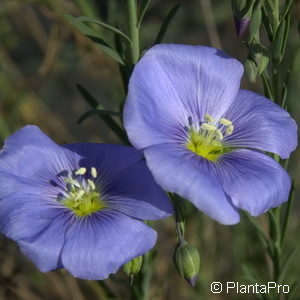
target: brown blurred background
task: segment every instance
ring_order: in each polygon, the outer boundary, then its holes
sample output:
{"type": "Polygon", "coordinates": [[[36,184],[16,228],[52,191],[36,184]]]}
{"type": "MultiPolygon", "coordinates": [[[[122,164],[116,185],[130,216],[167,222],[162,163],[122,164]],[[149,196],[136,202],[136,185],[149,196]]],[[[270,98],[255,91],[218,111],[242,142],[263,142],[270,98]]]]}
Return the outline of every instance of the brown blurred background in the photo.
{"type": "MultiPolygon", "coordinates": [[[[127,21],[125,1],[117,0],[0,0],[0,136],[1,142],[11,133],[26,124],[36,124],[59,143],[81,141],[120,143],[118,139],[96,115],[79,125],[76,120],[90,108],[80,95],[75,85],[79,83],[86,87],[95,98],[108,109],[116,109],[124,96],[121,79],[116,64],[93,43],[64,20],[63,13],[68,13],[76,16],[85,15],[98,18],[127,30],[127,21]]],[[[232,227],[221,226],[190,207],[188,208],[187,235],[189,242],[198,247],[201,254],[202,263],[199,282],[193,290],[177,273],[172,262],[173,251],[176,243],[174,222],[171,218],[154,224],[159,233],[153,277],[151,281],[150,299],[159,300],[225,299],[255,299],[255,295],[243,296],[235,294],[229,295],[213,295],[210,291],[210,282],[215,281],[236,281],[248,283],[244,265],[248,265],[259,270],[263,282],[267,279],[268,267],[265,262],[264,252],[252,227],[243,219],[241,223],[232,227]]],[[[20,252],[16,244],[1,236],[0,241],[0,300],[18,299],[27,300],[52,299],[73,300],[96,299],[130,299],[130,289],[127,278],[121,272],[102,283],[74,279],[65,271],[57,271],[42,275],[20,252]]],[[[169,42],[204,45],[211,45],[222,49],[243,62],[247,53],[240,40],[236,37],[230,1],[206,0],[183,1],[178,14],[172,22],[164,42],[169,42]]],[[[297,29],[300,13],[300,1],[295,1],[286,64],[293,64],[288,101],[292,115],[296,120],[300,121],[300,44],[297,29]]],[[[150,46],[162,21],[171,7],[179,2],[175,0],[152,0],[144,21],[141,33],[142,45],[146,48],[150,46]]],[[[287,249],[294,249],[298,243],[300,237],[299,218],[300,211],[298,191],[288,233],[287,249]]],[[[290,278],[298,278],[300,273],[300,256],[298,252],[288,273],[290,278]]],[[[291,172],[299,178],[299,152],[293,154],[291,162],[291,172]]],[[[252,85],[244,78],[243,87],[262,92],[261,80],[252,85]]],[[[267,221],[264,216],[258,220],[266,229],[267,221]]],[[[300,294],[298,289],[293,299],[300,299],[300,294]]]]}

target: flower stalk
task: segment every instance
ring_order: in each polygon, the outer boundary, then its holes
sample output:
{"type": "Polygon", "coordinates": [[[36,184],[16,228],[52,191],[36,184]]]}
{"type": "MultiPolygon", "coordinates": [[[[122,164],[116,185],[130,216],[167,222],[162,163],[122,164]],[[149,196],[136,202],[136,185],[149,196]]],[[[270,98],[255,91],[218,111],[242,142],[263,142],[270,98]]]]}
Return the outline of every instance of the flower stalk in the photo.
{"type": "Polygon", "coordinates": [[[130,44],[131,57],[131,61],[132,65],[135,65],[139,59],[140,54],[139,35],[139,31],[137,13],[137,4],[136,0],[128,0],[127,2],[128,8],[129,28],[130,32],[131,46],[130,44]]]}

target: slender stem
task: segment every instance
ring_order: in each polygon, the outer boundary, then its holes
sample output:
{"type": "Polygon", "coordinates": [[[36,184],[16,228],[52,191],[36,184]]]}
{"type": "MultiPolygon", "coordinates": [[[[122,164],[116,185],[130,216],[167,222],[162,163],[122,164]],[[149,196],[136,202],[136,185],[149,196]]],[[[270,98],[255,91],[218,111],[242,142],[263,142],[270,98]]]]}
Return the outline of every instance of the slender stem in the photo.
{"type": "Polygon", "coordinates": [[[139,32],[137,14],[137,4],[136,0],[127,0],[128,6],[129,27],[130,31],[131,47],[130,45],[131,55],[131,61],[133,65],[135,65],[139,59],[140,53],[139,36],[139,32]]]}
{"type": "Polygon", "coordinates": [[[281,239],[281,227],[280,223],[281,207],[278,207],[269,213],[270,219],[270,235],[273,242],[273,254],[272,258],[273,264],[273,279],[276,283],[277,282],[280,275],[281,267],[281,252],[282,248],[281,239]]]}

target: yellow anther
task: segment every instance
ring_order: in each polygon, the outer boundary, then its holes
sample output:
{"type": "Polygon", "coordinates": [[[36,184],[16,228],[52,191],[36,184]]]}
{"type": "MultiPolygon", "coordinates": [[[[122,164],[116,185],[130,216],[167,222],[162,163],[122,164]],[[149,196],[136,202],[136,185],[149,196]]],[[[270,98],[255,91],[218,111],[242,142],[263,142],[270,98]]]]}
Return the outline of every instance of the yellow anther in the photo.
{"type": "Polygon", "coordinates": [[[92,190],[95,190],[96,188],[95,184],[92,180],[88,179],[87,180],[88,184],[92,190]]]}
{"type": "Polygon", "coordinates": [[[91,170],[91,174],[93,178],[97,178],[97,171],[95,167],[92,167],[91,170]]]}
{"type": "Polygon", "coordinates": [[[229,135],[231,135],[233,133],[234,127],[233,125],[229,125],[226,130],[226,134],[229,135]]]}
{"type": "Polygon", "coordinates": [[[223,118],[222,118],[218,121],[223,125],[228,126],[232,125],[232,122],[230,120],[223,118]]]}
{"type": "Polygon", "coordinates": [[[86,168],[82,167],[78,169],[75,173],[77,175],[84,175],[86,172],[86,168]]]}
{"type": "Polygon", "coordinates": [[[215,126],[205,123],[204,122],[201,126],[201,130],[202,129],[209,131],[215,131],[217,128],[215,126]]]}
{"type": "Polygon", "coordinates": [[[204,119],[206,122],[210,123],[214,122],[214,120],[212,116],[208,114],[205,114],[204,119]]]}

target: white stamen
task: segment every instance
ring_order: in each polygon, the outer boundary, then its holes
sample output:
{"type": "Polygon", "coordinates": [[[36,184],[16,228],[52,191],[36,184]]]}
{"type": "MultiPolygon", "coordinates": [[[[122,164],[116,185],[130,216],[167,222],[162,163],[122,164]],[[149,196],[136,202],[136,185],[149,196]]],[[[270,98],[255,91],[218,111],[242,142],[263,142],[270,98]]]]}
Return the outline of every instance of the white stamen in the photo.
{"type": "Polygon", "coordinates": [[[95,184],[92,180],[88,179],[87,180],[88,184],[92,190],[95,190],[96,188],[95,184]]]}
{"type": "Polygon", "coordinates": [[[226,134],[229,135],[231,135],[233,133],[234,127],[233,125],[229,125],[226,130],[226,134]]]}
{"type": "Polygon", "coordinates": [[[205,114],[204,119],[206,122],[210,123],[214,122],[214,120],[211,115],[207,114],[205,114]]]}
{"type": "Polygon", "coordinates": [[[209,131],[215,131],[217,128],[215,126],[205,123],[204,122],[201,126],[202,129],[209,131]]]}
{"type": "Polygon", "coordinates": [[[75,173],[77,175],[84,175],[86,172],[86,168],[82,167],[78,169],[75,173]]]}
{"type": "Polygon", "coordinates": [[[223,118],[222,118],[218,121],[223,125],[228,126],[232,125],[232,122],[230,120],[223,118]]]}
{"type": "Polygon", "coordinates": [[[95,167],[92,167],[91,170],[91,174],[93,178],[97,178],[97,171],[95,167]]]}
{"type": "Polygon", "coordinates": [[[216,132],[216,134],[220,141],[221,140],[224,138],[224,137],[221,131],[222,130],[217,129],[216,132]]]}

